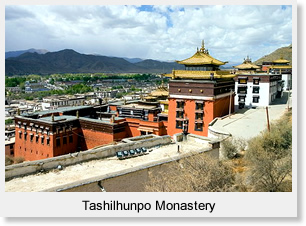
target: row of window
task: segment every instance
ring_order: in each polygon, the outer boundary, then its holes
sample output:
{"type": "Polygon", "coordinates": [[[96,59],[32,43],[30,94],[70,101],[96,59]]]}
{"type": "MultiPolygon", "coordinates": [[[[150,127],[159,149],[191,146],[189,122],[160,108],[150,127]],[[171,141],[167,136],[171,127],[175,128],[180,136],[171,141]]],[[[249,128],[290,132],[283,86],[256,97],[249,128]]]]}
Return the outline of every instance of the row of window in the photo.
{"type": "MultiPolygon", "coordinates": [[[[238,78],[238,84],[247,84],[248,78],[246,77],[242,77],[244,78],[238,78]]],[[[255,85],[259,85],[260,78],[253,78],[253,84],[255,85]]]]}
{"type": "MultiPolygon", "coordinates": [[[[245,103],[245,101],[246,95],[239,95],[238,98],[238,102],[241,103],[245,103]]],[[[257,96],[253,96],[252,98],[253,98],[252,102],[255,103],[259,103],[259,98],[261,97],[257,96]]]]}
{"type": "MultiPolygon", "coordinates": [[[[197,131],[203,131],[203,122],[195,122],[195,125],[194,130],[197,131]]],[[[178,120],[176,122],[176,128],[179,129],[184,129],[183,126],[184,126],[183,122],[184,121],[178,120]]]]}
{"type": "MultiPolygon", "coordinates": [[[[247,86],[238,86],[237,93],[240,94],[247,94],[247,86]]],[[[259,86],[254,86],[252,92],[253,93],[257,93],[258,95],[260,88],[259,86]]]]}
{"type": "MultiPolygon", "coordinates": [[[[35,135],[35,142],[38,143],[39,143],[39,137],[40,139],[40,143],[44,145],[46,139],[46,144],[49,145],[50,145],[50,139],[47,135],[47,137],[43,136],[35,135]]],[[[56,145],[57,147],[61,146],[61,137],[57,137],[56,140],[56,145]]],[[[63,144],[67,144],[67,136],[63,136],[62,142],[63,144]]],[[[73,143],[73,136],[71,133],[69,136],[69,143],[73,143]]],[[[30,134],[30,142],[33,142],[34,140],[34,134],[30,134]]],[[[24,140],[26,141],[28,137],[28,136],[27,132],[24,132],[24,140]]],[[[20,130],[19,133],[19,139],[22,139],[22,134],[20,130]]]]}
{"type": "MultiPolygon", "coordinates": [[[[196,102],[195,109],[198,110],[203,110],[204,106],[204,102],[196,102]]],[[[185,102],[183,101],[177,101],[176,104],[176,108],[179,109],[183,109],[184,107],[185,102]]]]}
{"type": "MultiPolygon", "coordinates": [[[[40,153],[37,151],[36,151],[36,155],[41,154],[43,157],[44,153],[42,153],[44,152],[40,153]]],[[[30,152],[31,154],[35,154],[35,153],[33,153],[33,150],[30,150],[30,152]]],[[[49,154],[46,154],[47,159],[49,156],[49,154]]],[[[27,152],[27,150],[25,147],[24,151],[27,152]]],[[[21,145],[19,148],[21,149],[21,145]]]]}

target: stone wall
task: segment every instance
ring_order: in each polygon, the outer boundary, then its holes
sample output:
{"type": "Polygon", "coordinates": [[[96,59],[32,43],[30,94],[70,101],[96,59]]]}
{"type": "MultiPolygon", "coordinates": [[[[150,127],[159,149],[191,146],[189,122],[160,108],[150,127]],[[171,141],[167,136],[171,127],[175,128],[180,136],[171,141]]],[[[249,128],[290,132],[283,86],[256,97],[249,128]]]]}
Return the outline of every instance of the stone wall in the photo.
{"type": "Polygon", "coordinates": [[[41,160],[26,162],[5,167],[5,179],[9,180],[13,178],[50,170],[56,168],[60,166],[64,167],[86,161],[104,158],[108,157],[115,156],[117,151],[129,150],[137,148],[142,147],[150,148],[159,145],[163,145],[171,143],[171,137],[167,135],[168,136],[157,136],[150,134],[152,135],[142,136],[138,138],[140,139],[134,141],[127,138],[125,141],[131,141],[127,143],[121,143],[114,145],[110,145],[101,147],[97,147],[86,151],[77,152],[72,154],[68,154],[56,157],[41,160]]]}
{"type": "Polygon", "coordinates": [[[204,148],[192,153],[183,154],[179,156],[170,158],[165,160],[158,161],[140,166],[131,168],[110,174],[81,181],[77,181],[73,183],[60,186],[45,190],[42,192],[100,192],[104,191],[109,192],[144,192],[146,182],[148,182],[150,174],[154,174],[159,172],[163,172],[167,171],[172,164],[176,164],[180,159],[187,158],[193,155],[198,154],[207,154],[211,155],[215,157],[218,156],[219,148],[211,149],[213,148],[204,148]]]}

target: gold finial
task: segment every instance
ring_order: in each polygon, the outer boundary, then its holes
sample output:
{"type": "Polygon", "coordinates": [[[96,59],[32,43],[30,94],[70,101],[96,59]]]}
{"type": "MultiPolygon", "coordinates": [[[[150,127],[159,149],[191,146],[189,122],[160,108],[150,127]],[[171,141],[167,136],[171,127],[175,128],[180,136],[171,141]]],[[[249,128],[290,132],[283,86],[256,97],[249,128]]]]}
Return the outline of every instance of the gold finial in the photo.
{"type": "Polygon", "coordinates": [[[79,111],[76,112],[76,117],[79,118],[79,111]]]}
{"type": "Polygon", "coordinates": [[[205,48],[204,45],[204,40],[202,40],[202,45],[200,51],[200,52],[204,53],[205,48]]]}
{"type": "Polygon", "coordinates": [[[54,114],[52,114],[51,117],[52,120],[50,121],[54,122],[54,114]]]}

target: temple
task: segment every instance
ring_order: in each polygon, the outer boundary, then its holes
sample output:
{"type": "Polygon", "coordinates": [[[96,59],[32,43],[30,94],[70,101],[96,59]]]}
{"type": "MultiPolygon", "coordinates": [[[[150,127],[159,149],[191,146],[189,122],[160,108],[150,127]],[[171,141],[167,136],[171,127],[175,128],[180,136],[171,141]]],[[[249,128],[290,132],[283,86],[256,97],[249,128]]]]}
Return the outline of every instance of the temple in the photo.
{"type": "Polygon", "coordinates": [[[242,64],[235,66],[233,67],[236,69],[238,69],[238,73],[245,72],[253,72],[259,69],[260,69],[260,67],[252,63],[252,62],[248,55],[247,57],[242,64]]]}
{"type": "Polygon", "coordinates": [[[228,71],[223,71],[219,69],[219,66],[227,63],[216,59],[209,55],[208,51],[204,46],[204,41],[202,41],[202,46],[194,55],[189,58],[176,62],[185,65],[185,70],[173,70],[171,74],[165,75],[172,78],[169,82],[169,94],[168,125],[167,129],[168,135],[173,135],[177,133],[190,133],[204,136],[208,136],[208,125],[214,118],[223,116],[231,113],[234,109],[234,87],[235,83],[233,79],[236,76],[228,71]]]}

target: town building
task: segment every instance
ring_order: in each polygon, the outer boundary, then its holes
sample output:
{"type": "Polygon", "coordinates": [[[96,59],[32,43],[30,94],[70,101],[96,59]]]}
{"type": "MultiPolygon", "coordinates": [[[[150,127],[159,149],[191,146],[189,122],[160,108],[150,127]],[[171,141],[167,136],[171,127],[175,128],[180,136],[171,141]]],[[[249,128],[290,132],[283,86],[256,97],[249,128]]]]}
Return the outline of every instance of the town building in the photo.
{"type": "Polygon", "coordinates": [[[185,70],[173,70],[171,74],[165,76],[171,77],[169,84],[169,91],[168,124],[167,129],[168,135],[173,135],[180,132],[195,134],[203,136],[207,136],[208,132],[208,124],[215,118],[227,115],[234,111],[234,87],[235,83],[233,79],[236,75],[229,72],[220,70],[219,66],[227,63],[218,60],[209,55],[208,51],[204,46],[204,41],[202,41],[202,46],[194,55],[187,59],[180,61],[176,61],[180,64],[185,65],[185,70]]]}
{"type": "Polygon", "coordinates": [[[262,106],[267,106],[271,104],[277,97],[281,97],[282,93],[283,83],[281,74],[275,73],[268,73],[256,72],[260,67],[254,65],[248,57],[246,58],[242,64],[233,67],[239,70],[235,72],[237,75],[235,78],[235,92],[236,94],[235,99],[235,103],[238,103],[237,107],[241,109],[242,108],[246,107],[250,108],[262,106]]]}
{"type": "Polygon", "coordinates": [[[43,110],[50,110],[55,109],[59,107],[72,106],[78,106],[83,104],[85,100],[85,99],[84,95],[61,95],[63,96],[53,95],[55,96],[45,97],[43,98],[42,107],[43,110]]]}

